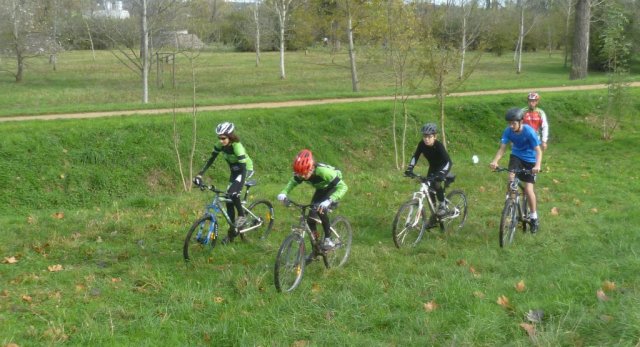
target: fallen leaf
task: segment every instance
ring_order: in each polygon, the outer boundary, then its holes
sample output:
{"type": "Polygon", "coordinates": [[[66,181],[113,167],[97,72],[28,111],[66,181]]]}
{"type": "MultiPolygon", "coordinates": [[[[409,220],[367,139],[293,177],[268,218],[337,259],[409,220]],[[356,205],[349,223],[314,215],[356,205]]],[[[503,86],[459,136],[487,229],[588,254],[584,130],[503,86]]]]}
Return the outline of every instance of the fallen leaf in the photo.
{"type": "Polygon", "coordinates": [[[616,287],[615,282],[610,282],[612,281],[605,280],[602,285],[602,289],[605,291],[612,291],[616,289],[616,287]]]}
{"type": "Polygon", "coordinates": [[[22,295],[21,299],[23,300],[21,301],[30,302],[28,303],[32,302],[32,297],[28,295],[24,294],[26,295],[22,295]]]}
{"type": "Polygon", "coordinates": [[[27,219],[27,223],[30,224],[34,224],[35,222],[35,218],[33,216],[29,216],[27,219]]]}
{"type": "Polygon", "coordinates": [[[5,289],[0,292],[0,297],[5,297],[3,298],[9,297],[9,291],[5,289]]]}
{"type": "Polygon", "coordinates": [[[52,265],[47,267],[50,272],[56,272],[61,271],[63,270],[63,266],[59,264],[55,264],[57,265],[52,265]]]}
{"type": "Polygon", "coordinates": [[[483,292],[479,291],[474,291],[473,294],[476,297],[481,299],[485,298],[485,294],[483,292]]]}
{"type": "Polygon", "coordinates": [[[297,340],[293,342],[292,347],[306,347],[309,343],[309,341],[305,340],[297,340]]]}
{"type": "Polygon", "coordinates": [[[596,208],[592,208],[591,211],[593,213],[598,213],[598,209],[596,208]]]}
{"type": "Polygon", "coordinates": [[[98,236],[96,240],[97,243],[102,243],[103,241],[101,237],[102,236],[98,236]]]}
{"type": "Polygon", "coordinates": [[[331,311],[327,311],[326,313],[325,311],[325,319],[328,320],[333,320],[335,316],[335,312],[331,311]]]}
{"type": "Polygon", "coordinates": [[[558,184],[561,182],[559,180],[555,179],[552,180],[554,184],[558,184]]]}
{"type": "Polygon", "coordinates": [[[17,258],[14,256],[10,256],[12,257],[5,257],[3,261],[3,263],[10,264],[14,264],[18,262],[17,258]]]}
{"type": "Polygon", "coordinates": [[[214,302],[219,304],[223,302],[225,300],[221,297],[215,297],[214,300],[214,302]]]}
{"type": "Polygon", "coordinates": [[[423,306],[426,312],[431,312],[435,310],[439,306],[434,302],[436,301],[432,300],[428,302],[423,304],[423,306]]]}
{"type": "Polygon", "coordinates": [[[522,292],[526,289],[525,284],[523,280],[520,280],[514,287],[517,292],[522,292]]]}
{"type": "Polygon", "coordinates": [[[601,301],[608,301],[609,299],[609,298],[604,292],[602,289],[598,289],[596,294],[598,299],[601,301]]]}
{"type": "Polygon", "coordinates": [[[535,325],[527,323],[520,323],[520,327],[524,329],[527,333],[530,339],[532,339],[532,340],[536,338],[536,334],[535,325]]]}
{"type": "Polygon", "coordinates": [[[476,271],[476,270],[472,265],[471,267],[470,265],[469,270],[472,274],[475,278],[480,277],[480,273],[476,271]]]}
{"type": "Polygon", "coordinates": [[[81,292],[81,291],[85,291],[86,290],[86,286],[82,284],[76,284],[75,287],[76,291],[81,292]]]}
{"type": "Polygon", "coordinates": [[[458,259],[456,262],[457,265],[460,266],[465,266],[467,264],[466,260],[462,259],[458,259]]]}
{"type": "Polygon", "coordinates": [[[484,186],[480,186],[479,189],[480,192],[483,193],[487,190],[486,189],[484,186]]]}
{"type": "Polygon", "coordinates": [[[63,219],[64,217],[64,213],[62,212],[57,212],[52,215],[52,217],[56,219],[63,219]]]}
{"type": "Polygon", "coordinates": [[[121,278],[112,278],[111,281],[113,283],[117,283],[122,281],[121,278]]]}
{"type": "Polygon", "coordinates": [[[315,293],[317,293],[321,290],[320,285],[316,282],[315,281],[312,285],[311,291],[315,293]]]}
{"type": "Polygon", "coordinates": [[[512,308],[509,300],[506,296],[502,295],[495,301],[501,306],[506,309],[510,309],[512,308]]]}
{"type": "Polygon", "coordinates": [[[554,216],[555,216],[559,215],[559,211],[557,207],[553,207],[551,210],[550,214],[554,216]]]}
{"type": "Polygon", "coordinates": [[[573,202],[576,206],[580,206],[582,203],[580,199],[575,198],[573,201],[573,202]]]}
{"type": "Polygon", "coordinates": [[[8,343],[8,344],[4,346],[6,347],[20,347],[18,344],[14,343],[8,343]]]}
{"type": "Polygon", "coordinates": [[[60,179],[64,179],[65,177],[65,175],[64,174],[60,174],[60,179]]]}

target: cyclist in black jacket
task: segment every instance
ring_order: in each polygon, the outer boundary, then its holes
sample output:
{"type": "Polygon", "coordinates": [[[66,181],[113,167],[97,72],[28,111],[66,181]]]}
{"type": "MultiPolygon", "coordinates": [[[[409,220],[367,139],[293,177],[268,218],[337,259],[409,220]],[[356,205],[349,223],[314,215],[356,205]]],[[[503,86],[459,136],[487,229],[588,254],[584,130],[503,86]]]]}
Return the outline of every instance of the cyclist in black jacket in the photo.
{"type": "Polygon", "coordinates": [[[413,170],[420,156],[423,155],[429,163],[429,167],[427,177],[435,176],[435,183],[434,187],[436,191],[436,196],[439,203],[437,212],[439,216],[446,214],[446,209],[443,182],[451,169],[452,163],[447,151],[442,143],[437,140],[437,125],[433,123],[428,123],[422,126],[421,131],[423,135],[423,140],[418,143],[416,150],[404,174],[408,176],[413,175],[413,170]]]}

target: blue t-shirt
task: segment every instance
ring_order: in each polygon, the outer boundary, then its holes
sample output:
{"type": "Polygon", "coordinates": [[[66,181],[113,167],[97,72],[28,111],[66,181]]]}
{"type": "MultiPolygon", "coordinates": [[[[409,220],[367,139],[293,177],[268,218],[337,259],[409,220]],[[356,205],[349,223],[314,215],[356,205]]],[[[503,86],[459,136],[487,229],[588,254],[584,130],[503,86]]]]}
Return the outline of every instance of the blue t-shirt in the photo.
{"type": "Polygon", "coordinates": [[[522,131],[519,133],[514,132],[511,127],[507,127],[502,134],[501,143],[507,145],[510,141],[512,144],[512,151],[511,153],[525,162],[532,163],[536,163],[536,154],[535,147],[540,145],[540,142],[536,133],[530,125],[522,124],[522,131]]]}

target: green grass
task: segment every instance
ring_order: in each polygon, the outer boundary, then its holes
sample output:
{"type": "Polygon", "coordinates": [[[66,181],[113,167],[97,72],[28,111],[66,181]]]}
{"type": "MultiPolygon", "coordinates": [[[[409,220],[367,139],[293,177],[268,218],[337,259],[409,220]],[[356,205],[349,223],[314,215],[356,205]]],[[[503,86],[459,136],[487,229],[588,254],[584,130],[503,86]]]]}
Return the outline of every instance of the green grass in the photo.
{"type": "MultiPolygon", "coordinates": [[[[142,89],[137,75],[123,65],[110,52],[98,51],[94,62],[90,51],[68,51],[60,54],[55,72],[45,57],[29,59],[23,83],[16,84],[9,73],[0,74],[0,116],[10,116],[55,113],[68,113],[153,108],[169,108],[175,106],[190,106],[192,102],[191,65],[185,55],[176,55],[176,89],[172,89],[171,70],[166,65],[163,75],[164,88],[157,85],[155,64],[151,69],[149,104],[141,104],[142,89]]],[[[274,52],[262,53],[262,66],[255,68],[255,55],[251,53],[228,53],[204,52],[195,61],[197,100],[198,105],[211,105],[290,100],[364,96],[393,94],[394,81],[390,67],[373,62],[363,52],[359,59],[360,93],[352,93],[347,54],[332,55],[323,49],[305,52],[288,52],[286,56],[287,79],[279,80],[279,55],[274,52]]],[[[605,74],[592,72],[586,80],[568,81],[569,70],[563,67],[563,55],[559,51],[550,55],[546,53],[528,53],[524,55],[522,73],[516,74],[511,55],[496,56],[485,54],[476,70],[460,91],[468,91],[517,88],[528,88],[603,83],[608,80],[605,74]]],[[[4,58],[0,63],[0,70],[14,71],[15,62],[4,58]]],[[[424,83],[414,93],[428,93],[430,86],[424,83]]],[[[632,70],[631,80],[639,81],[638,69],[632,70]]]]}
{"type": "MultiPolygon", "coordinates": [[[[290,161],[300,147],[311,147],[319,159],[342,168],[349,190],[339,211],[350,219],[355,231],[352,256],[344,268],[327,270],[318,262],[308,267],[302,285],[290,296],[277,293],[272,283],[275,253],[297,214],[277,204],[275,230],[266,243],[238,243],[216,249],[211,265],[188,271],[181,258],[181,247],[187,229],[211,195],[196,191],[181,193],[170,140],[171,118],[167,116],[40,122],[5,123],[0,129],[0,157],[4,166],[0,173],[0,259],[16,257],[17,264],[0,263],[0,345],[123,345],[318,346],[322,345],[391,346],[460,345],[464,346],[525,345],[636,345],[640,338],[640,295],[637,217],[639,161],[635,160],[640,128],[637,117],[624,119],[612,142],[599,141],[598,102],[602,92],[547,94],[542,105],[549,115],[552,135],[537,188],[542,223],[539,235],[518,235],[513,248],[504,251],[498,248],[497,227],[506,177],[490,172],[487,165],[497,148],[497,140],[504,125],[501,112],[522,98],[505,96],[453,99],[447,110],[449,149],[458,178],[454,186],[466,190],[470,203],[469,219],[462,231],[452,234],[431,233],[415,249],[401,250],[394,248],[389,229],[396,209],[417,188],[394,167],[390,128],[390,102],[200,114],[197,168],[203,163],[214,140],[212,129],[220,120],[233,119],[245,146],[254,159],[259,183],[251,198],[273,198],[290,176],[290,161]],[[533,344],[520,325],[531,308],[546,312],[533,344]],[[595,294],[607,280],[615,283],[615,289],[606,291],[609,301],[600,301],[595,294]],[[496,303],[504,294],[512,305],[507,310],[496,303]],[[513,286],[523,280],[527,289],[518,293],[513,286]],[[432,300],[438,307],[430,313],[423,306],[432,300]],[[479,154],[482,163],[474,167],[470,155],[479,154]],[[62,271],[47,270],[61,264],[62,271]]],[[[420,123],[434,119],[436,108],[433,99],[411,102],[411,112],[421,116],[411,120],[408,153],[414,149],[420,123]]],[[[227,181],[228,170],[218,161],[206,176],[221,187],[227,181]]],[[[293,192],[298,199],[307,199],[312,191],[304,185],[293,192]]],[[[181,132],[186,141],[190,123],[180,120],[181,132]]],[[[422,159],[416,170],[426,169],[422,159]]]]}

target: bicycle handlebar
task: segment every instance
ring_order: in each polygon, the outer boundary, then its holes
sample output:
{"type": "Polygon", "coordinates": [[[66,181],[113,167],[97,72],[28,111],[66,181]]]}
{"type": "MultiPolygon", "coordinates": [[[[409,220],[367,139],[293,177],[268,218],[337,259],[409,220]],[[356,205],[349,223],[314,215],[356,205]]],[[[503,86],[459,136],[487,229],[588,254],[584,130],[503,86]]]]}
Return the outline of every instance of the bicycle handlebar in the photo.
{"type": "Polygon", "coordinates": [[[217,189],[214,185],[207,185],[203,183],[204,184],[196,185],[201,191],[203,191],[208,190],[218,194],[222,194],[226,196],[227,195],[226,191],[222,191],[217,189]]]}
{"type": "Polygon", "coordinates": [[[512,172],[516,174],[524,173],[527,174],[533,174],[531,169],[517,169],[511,170],[507,168],[502,167],[498,167],[493,171],[496,172],[512,172]]]}
{"type": "Polygon", "coordinates": [[[419,180],[423,182],[432,181],[437,181],[438,179],[437,175],[422,176],[414,173],[410,173],[412,174],[405,174],[405,177],[408,177],[414,179],[419,180]]]}

